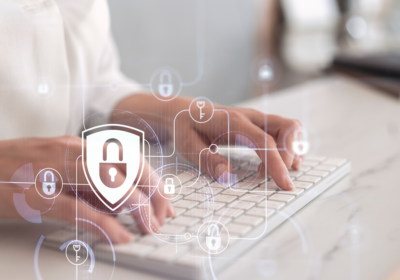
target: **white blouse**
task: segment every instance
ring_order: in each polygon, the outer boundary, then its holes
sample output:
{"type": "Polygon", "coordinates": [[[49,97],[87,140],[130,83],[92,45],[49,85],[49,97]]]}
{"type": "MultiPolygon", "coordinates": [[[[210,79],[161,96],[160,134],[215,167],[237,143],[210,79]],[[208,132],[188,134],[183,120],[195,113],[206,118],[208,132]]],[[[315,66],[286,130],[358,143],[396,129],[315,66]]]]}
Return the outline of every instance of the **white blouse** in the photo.
{"type": "MultiPolygon", "coordinates": [[[[0,140],[24,137],[50,137],[71,134],[81,125],[83,119],[97,112],[113,109],[120,100],[131,94],[141,90],[139,86],[120,73],[118,55],[110,33],[110,21],[107,0],[0,0],[0,140]]],[[[102,117],[109,118],[106,112],[102,117]]]]}

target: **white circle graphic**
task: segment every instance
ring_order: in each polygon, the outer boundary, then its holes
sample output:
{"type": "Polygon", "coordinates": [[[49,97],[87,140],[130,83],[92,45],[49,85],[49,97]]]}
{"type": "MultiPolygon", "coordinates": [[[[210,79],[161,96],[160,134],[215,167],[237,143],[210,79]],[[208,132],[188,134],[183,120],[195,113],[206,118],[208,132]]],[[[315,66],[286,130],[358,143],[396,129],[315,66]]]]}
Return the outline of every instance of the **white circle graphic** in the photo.
{"type": "Polygon", "coordinates": [[[63,187],[63,180],[61,175],[57,170],[50,168],[45,168],[41,170],[40,170],[36,176],[35,179],[35,188],[37,192],[42,198],[47,199],[54,199],[60,195],[62,191],[63,187]],[[42,171],[44,172],[48,170],[51,170],[56,172],[58,175],[61,181],[61,186],[60,190],[57,195],[50,197],[46,197],[44,196],[38,191],[36,182],[39,175],[42,171]]]}

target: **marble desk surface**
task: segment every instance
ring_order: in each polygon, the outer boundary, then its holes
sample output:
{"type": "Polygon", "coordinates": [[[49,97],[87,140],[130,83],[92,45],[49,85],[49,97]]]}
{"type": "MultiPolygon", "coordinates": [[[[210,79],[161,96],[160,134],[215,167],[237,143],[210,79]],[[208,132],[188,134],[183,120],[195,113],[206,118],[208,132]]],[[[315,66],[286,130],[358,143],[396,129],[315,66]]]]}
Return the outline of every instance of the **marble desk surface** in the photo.
{"type": "MultiPolygon", "coordinates": [[[[334,76],[319,79],[285,90],[279,94],[254,99],[239,105],[243,107],[249,107],[270,113],[297,119],[310,125],[316,130],[320,140],[319,155],[348,158],[352,163],[352,171],[350,175],[298,212],[293,218],[274,231],[225,270],[217,275],[217,279],[341,279],[362,280],[383,279],[400,264],[400,220],[397,216],[400,212],[400,182],[400,133],[400,103],[394,99],[357,82],[341,76],[334,76]],[[266,260],[276,260],[272,269],[266,269],[266,260]]],[[[33,264],[34,250],[39,237],[48,233],[51,229],[47,224],[35,225],[25,222],[0,222],[0,263],[2,279],[36,279],[33,264]]],[[[116,266],[113,279],[161,279],[154,276],[145,274],[116,266]]],[[[65,255],[44,248],[40,254],[40,262],[47,262],[56,270],[57,264],[65,263],[65,255]]],[[[61,268],[58,279],[70,279],[61,268]]]]}

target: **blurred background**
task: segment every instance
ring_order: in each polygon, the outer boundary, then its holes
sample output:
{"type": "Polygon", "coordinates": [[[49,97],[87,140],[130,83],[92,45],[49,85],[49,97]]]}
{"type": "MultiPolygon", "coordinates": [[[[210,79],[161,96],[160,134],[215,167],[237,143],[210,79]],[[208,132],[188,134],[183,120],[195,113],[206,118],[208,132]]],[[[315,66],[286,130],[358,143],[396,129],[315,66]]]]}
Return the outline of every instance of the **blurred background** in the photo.
{"type": "Polygon", "coordinates": [[[339,71],[358,78],[395,96],[399,95],[400,61],[399,57],[400,35],[400,1],[396,0],[191,0],[111,0],[110,5],[113,34],[121,56],[121,66],[124,73],[141,84],[149,86],[152,75],[161,67],[171,67],[180,73],[184,87],[179,95],[196,96],[206,96],[215,102],[228,105],[268,92],[273,92],[334,71],[339,71]],[[256,71],[266,62],[272,69],[272,74],[267,71],[263,76],[256,71]],[[267,81],[260,83],[258,74],[267,81]]]}

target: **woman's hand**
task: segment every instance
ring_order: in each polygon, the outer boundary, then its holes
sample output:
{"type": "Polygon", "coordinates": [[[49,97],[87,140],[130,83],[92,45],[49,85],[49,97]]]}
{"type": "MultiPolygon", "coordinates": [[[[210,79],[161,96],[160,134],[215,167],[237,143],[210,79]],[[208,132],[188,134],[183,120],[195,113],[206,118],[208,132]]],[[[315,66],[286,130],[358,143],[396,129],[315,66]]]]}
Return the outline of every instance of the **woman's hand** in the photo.
{"type": "MultiPolygon", "coordinates": [[[[235,144],[235,133],[240,132],[246,135],[255,142],[257,149],[256,151],[262,161],[260,168],[264,170],[266,165],[267,170],[278,186],[285,190],[291,190],[295,188],[289,176],[288,168],[299,169],[303,157],[295,156],[293,151],[292,143],[301,131],[301,126],[299,122],[273,115],[267,115],[255,110],[219,106],[214,104],[215,109],[221,109],[214,112],[212,119],[205,123],[197,123],[193,121],[188,112],[182,112],[176,119],[176,126],[174,130],[174,120],[176,115],[183,110],[188,110],[192,99],[188,98],[176,98],[172,101],[164,102],[155,99],[151,94],[139,94],[127,98],[118,104],[117,109],[131,111],[140,115],[139,111],[147,111],[158,113],[158,121],[168,127],[171,137],[175,137],[175,147],[190,160],[195,163],[199,163],[199,156],[201,152],[201,167],[203,171],[209,172],[211,176],[218,177],[231,170],[231,166],[226,158],[218,154],[208,155],[201,150],[208,148],[219,137],[228,143],[228,125],[231,132],[229,139],[230,144],[235,144]],[[165,121],[166,117],[170,120],[165,121]]],[[[193,105],[191,114],[200,115],[200,109],[193,105]]],[[[201,110],[207,117],[212,113],[206,107],[201,110]]]]}
{"type": "MultiPolygon", "coordinates": [[[[82,154],[82,139],[74,136],[65,136],[56,138],[23,138],[4,141],[0,141],[0,181],[9,181],[13,174],[22,166],[28,163],[32,163],[35,176],[42,168],[52,168],[60,172],[64,182],[63,191],[55,200],[51,210],[45,213],[44,216],[67,221],[75,226],[76,208],[76,197],[68,182],[65,170],[78,170],[78,183],[87,184],[83,171],[82,160],[65,161],[65,156],[68,147],[69,158],[77,159],[82,154]]],[[[102,227],[115,245],[116,244],[130,241],[130,233],[111,215],[101,213],[88,206],[78,198],[78,217],[88,219],[102,227]]],[[[0,185],[0,218],[13,219],[22,219],[13,204],[13,193],[23,193],[23,188],[11,183],[0,185]]],[[[166,218],[174,214],[173,208],[169,201],[163,198],[156,190],[151,198],[151,211],[150,223],[157,229],[163,224],[166,218]]],[[[26,199],[31,207],[35,209],[42,208],[49,203],[35,191],[35,187],[31,186],[25,193],[26,199]]],[[[139,204],[139,196],[143,202],[144,193],[139,193],[143,190],[139,186],[126,202],[124,206],[129,208],[129,204],[139,204]]],[[[145,161],[143,173],[138,185],[143,185],[153,171],[149,164],[145,161]]],[[[144,225],[139,213],[139,208],[131,212],[139,226],[144,232],[148,231],[149,225],[144,225]]],[[[91,195],[88,201],[94,205],[101,205],[96,196],[91,195]]],[[[125,178],[124,172],[118,171],[115,180],[123,182],[125,178]]],[[[86,187],[91,194],[90,186],[79,185],[78,192],[86,187]]]]}

